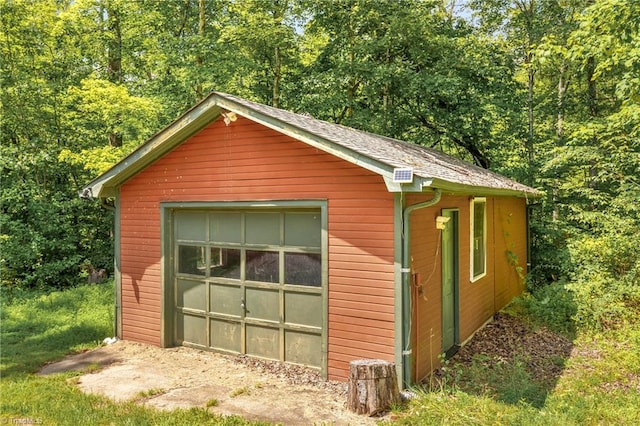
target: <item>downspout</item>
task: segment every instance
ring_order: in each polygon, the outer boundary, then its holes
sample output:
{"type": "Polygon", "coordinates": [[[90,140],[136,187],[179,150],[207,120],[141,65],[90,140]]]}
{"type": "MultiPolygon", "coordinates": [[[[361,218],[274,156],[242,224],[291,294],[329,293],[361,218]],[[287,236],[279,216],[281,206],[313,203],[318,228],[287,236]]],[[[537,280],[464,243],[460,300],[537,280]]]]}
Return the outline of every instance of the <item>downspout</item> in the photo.
{"type": "MultiPolygon", "coordinates": [[[[120,338],[119,327],[120,303],[120,291],[119,286],[120,286],[118,274],[119,268],[118,260],[114,257],[114,288],[115,286],[114,297],[115,301],[114,306],[114,335],[120,338]]],[[[109,203],[106,198],[100,198],[101,206],[102,207],[114,213],[115,224],[112,232],[114,232],[114,239],[117,239],[116,230],[118,219],[118,209],[114,201],[114,205],[109,203]]],[[[93,195],[92,188],[86,188],[79,193],[80,199],[85,199],[93,202],[95,199],[93,195]]],[[[119,256],[119,250],[116,250],[115,256],[119,256]]],[[[116,249],[118,243],[115,240],[116,249]]]]}
{"type": "MultiPolygon", "coordinates": [[[[114,321],[113,325],[114,329],[114,336],[120,338],[118,331],[119,327],[120,302],[119,301],[119,283],[115,281],[117,281],[116,275],[118,270],[117,261],[115,258],[116,253],[114,253],[114,317],[114,321]]],[[[117,220],[117,210],[115,204],[110,204],[106,198],[101,198],[101,206],[107,210],[111,211],[114,215],[114,221],[117,220]]],[[[115,222],[111,231],[114,233],[114,241],[117,237],[115,234],[115,222]]]]}
{"type": "Polygon", "coordinates": [[[404,387],[408,387],[412,382],[411,359],[412,350],[411,346],[411,329],[410,325],[411,319],[411,307],[410,280],[410,215],[413,211],[435,205],[441,200],[441,189],[434,188],[433,199],[406,207],[403,212],[403,238],[402,261],[402,311],[403,343],[402,347],[403,365],[402,371],[404,375],[402,379],[404,387]]]}

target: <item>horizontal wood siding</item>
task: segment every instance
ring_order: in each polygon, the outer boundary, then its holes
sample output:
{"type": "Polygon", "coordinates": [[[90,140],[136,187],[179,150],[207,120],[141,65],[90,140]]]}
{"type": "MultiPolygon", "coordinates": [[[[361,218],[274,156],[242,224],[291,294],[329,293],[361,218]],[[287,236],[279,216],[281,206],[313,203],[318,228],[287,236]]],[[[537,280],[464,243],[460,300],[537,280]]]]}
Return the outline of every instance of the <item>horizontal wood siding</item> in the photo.
{"type": "MultiPolygon", "coordinates": [[[[413,361],[415,380],[420,381],[441,364],[438,357],[442,352],[442,313],[441,234],[435,227],[435,218],[445,209],[458,209],[459,231],[459,342],[464,342],[500,309],[523,290],[522,282],[506,254],[511,249],[521,264],[526,260],[526,225],[525,218],[526,204],[523,199],[507,197],[487,197],[487,274],[482,278],[472,283],[470,277],[470,249],[471,245],[470,212],[471,197],[444,195],[437,205],[424,209],[416,210],[411,216],[411,268],[414,279],[412,286],[412,324],[412,346],[415,350],[413,361]]],[[[431,196],[413,195],[407,197],[407,205],[425,201],[431,196]]]]}
{"type": "Polygon", "coordinates": [[[393,195],[388,192],[380,176],[245,119],[241,118],[227,127],[220,119],[212,124],[126,182],[121,188],[120,203],[123,338],[160,345],[161,252],[159,203],[173,201],[239,201],[328,199],[328,260],[329,264],[328,311],[328,379],[347,379],[349,361],[358,358],[380,358],[394,362],[394,340],[393,195]]]}
{"type": "MultiPolygon", "coordinates": [[[[414,211],[411,216],[411,267],[414,278],[412,288],[413,314],[415,329],[412,333],[412,339],[415,350],[414,363],[414,377],[418,382],[439,366],[439,355],[442,351],[442,314],[441,233],[435,227],[436,217],[440,215],[443,209],[459,209],[459,226],[460,268],[459,273],[461,280],[469,278],[469,242],[464,242],[463,234],[468,236],[469,230],[468,222],[469,212],[468,197],[444,195],[439,203],[431,207],[414,211]],[[465,270],[462,265],[467,265],[465,270]]],[[[414,195],[407,198],[407,206],[425,201],[431,197],[414,195]]]]}
{"type": "Polygon", "coordinates": [[[494,219],[496,225],[495,236],[495,265],[496,287],[495,301],[496,309],[500,310],[524,290],[524,282],[523,278],[527,271],[527,254],[526,203],[525,199],[509,198],[495,198],[494,219]]]}
{"type": "Polygon", "coordinates": [[[495,242],[494,234],[493,213],[494,198],[486,197],[487,237],[486,245],[487,249],[486,275],[471,283],[470,274],[471,267],[470,262],[471,235],[470,222],[470,199],[466,199],[465,213],[460,216],[460,248],[461,252],[460,271],[460,311],[459,316],[460,320],[459,329],[461,343],[466,340],[497,312],[495,308],[494,298],[495,290],[495,263],[492,248],[495,242]]]}

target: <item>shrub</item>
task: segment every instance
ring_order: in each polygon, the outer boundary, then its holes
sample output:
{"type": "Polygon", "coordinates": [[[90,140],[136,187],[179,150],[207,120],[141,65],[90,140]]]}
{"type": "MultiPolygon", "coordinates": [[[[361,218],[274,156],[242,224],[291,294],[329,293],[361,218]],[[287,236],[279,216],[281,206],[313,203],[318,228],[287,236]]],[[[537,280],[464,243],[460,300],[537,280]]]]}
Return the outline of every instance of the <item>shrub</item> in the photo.
{"type": "Polygon", "coordinates": [[[14,291],[19,288],[44,288],[48,287],[65,288],[83,281],[83,265],[90,264],[97,268],[112,269],[112,251],[110,233],[112,215],[97,203],[80,200],[77,194],[43,190],[26,184],[20,188],[14,187],[3,190],[1,200],[3,208],[0,214],[0,222],[2,229],[0,237],[0,281],[4,290],[14,291]]]}
{"type": "Polygon", "coordinates": [[[577,308],[576,319],[578,323],[591,328],[607,328],[614,327],[619,323],[628,319],[634,314],[634,309],[640,302],[640,235],[640,231],[631,232],[627,229],[621,228],[597,237],[587,236],[576,240],[569,246],[576,265],[571,281],[567,288],[572,291],[577,308]]]}
{"type": "Polygon", "coordinates": [[[550,329],[568,335],[572,335],[575,331],[575,317],[578,310],[573,293],[567,289],[567,285],[563,279],[538,288],[533,293],[522,296],[516,303],[522,305],[527,315],[537,324],[544,325],[550,329]]]}
{"type": "Polygon", "coordinates": [[[542,218],[537,218],[539,219],[531,224],[531,238],[532,266],[527,276],[528,278],[527,282],[530,292],[542,287],[548,283],[559,280],[571,273],[573,265],[567,243],[568,235],[566,227],[560,226],[558,223],[546,221],[542,218]]]}

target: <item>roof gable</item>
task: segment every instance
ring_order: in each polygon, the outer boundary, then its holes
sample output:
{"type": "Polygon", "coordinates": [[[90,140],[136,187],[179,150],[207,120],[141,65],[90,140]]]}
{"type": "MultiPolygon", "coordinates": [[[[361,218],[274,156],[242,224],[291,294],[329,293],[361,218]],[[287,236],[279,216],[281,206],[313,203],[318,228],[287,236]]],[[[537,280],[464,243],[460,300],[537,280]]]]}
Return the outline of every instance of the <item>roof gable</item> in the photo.
{"type": "MultiPolygon", "coordinates": [[[[536,195],[536,190],[490,171],[449,156],[441,152],[414,144],[362,131],[249,101],[228,94],[213,92],[206,98],[158,133],[106,172],[87,184],[82,192],[83,196],[105,197],[114,196],[117,187],[131,177],[221,116],[228,120],[231,112],[237,114],[378,174],[383,177],[389,191],[398,192],[402,191],[413,192],[431,188],[438,188],[444,191],[459,193],[527,196],[536,195]],[[415,178],[412,184],[400,184],[392,182],[394,168],[411,167],[415,178]]],[[[228,125],[233,125],[230,119],[228,125]]]]}

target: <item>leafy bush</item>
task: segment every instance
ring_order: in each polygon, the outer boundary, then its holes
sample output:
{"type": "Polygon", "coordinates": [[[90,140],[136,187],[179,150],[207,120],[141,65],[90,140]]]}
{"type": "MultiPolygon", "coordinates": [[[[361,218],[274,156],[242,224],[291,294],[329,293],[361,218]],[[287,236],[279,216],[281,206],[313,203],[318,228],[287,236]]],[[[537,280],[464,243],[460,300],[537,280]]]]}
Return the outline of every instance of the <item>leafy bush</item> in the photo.
{"type": "Polygon", "coordinates": [[[533,266],[527,278],[531,295],[522,300],[533,318],[544,322],[558,331],[569,331],[575,326],[591,329],[612,328],[634,316],[640,303],[640,228],[636,210],[619,208],[617,203],[605,211],[590,211],[574,209],[569,222],[549,222],[539,217],[532,225],[533,266]]]}
{"type": "Polygon", "coordinates": [[[576,240],[569,246],[576,265],[571,282],[567,287],[572,293],[577,307],[576,322],[590,328],[603,328],[613,327],[634,315],[636,306],[640,305],[640,234],[640,230],[633,230],[623,227],[612,230],[608,233],[597,237],[587,236],[576,240]]]}
{"type": "Polygon", "coordinates": [[[531,224],[531,237],[532,267],[528,274],[528,279],[527,281],[530,292],[547,284],[547,283],[556,281],[568,275],[572,270],[572,261],[567,245],[567,241],[568,235],[566,226],[562,226],[558,223],[549,221],[547,217],[538,217],[531,224]]]}
{"type": "Polygon", "coordinates": [[[515,302],[515,309],[521,306],[528,317],[539,325],[543,325],[552,330],[568,335],[572,335],[575,331],[575,317],[578,310],[573,293],[567,289],[567,285],[563,279],[540,287],[532,293],[524,295],[515,302]]]}
{"type": "Polygon", "coordinates": [[[2,207],[0,214],[1,233],[0,240],[1,257],[0,264],[2,289],[12,291],[18,288],[40,288],[51,287],[64,288],[81,282],[86,273],[82,266],[91,265],[97,268],[112,269],[112,250],[110,236],[112,214],[97,204],[82,200],[74,193],[59,191],[51,191],[38,187],[34,182],[24,182],[21,186],[16,185],[3,189],[1,197],[2,207]]]}

